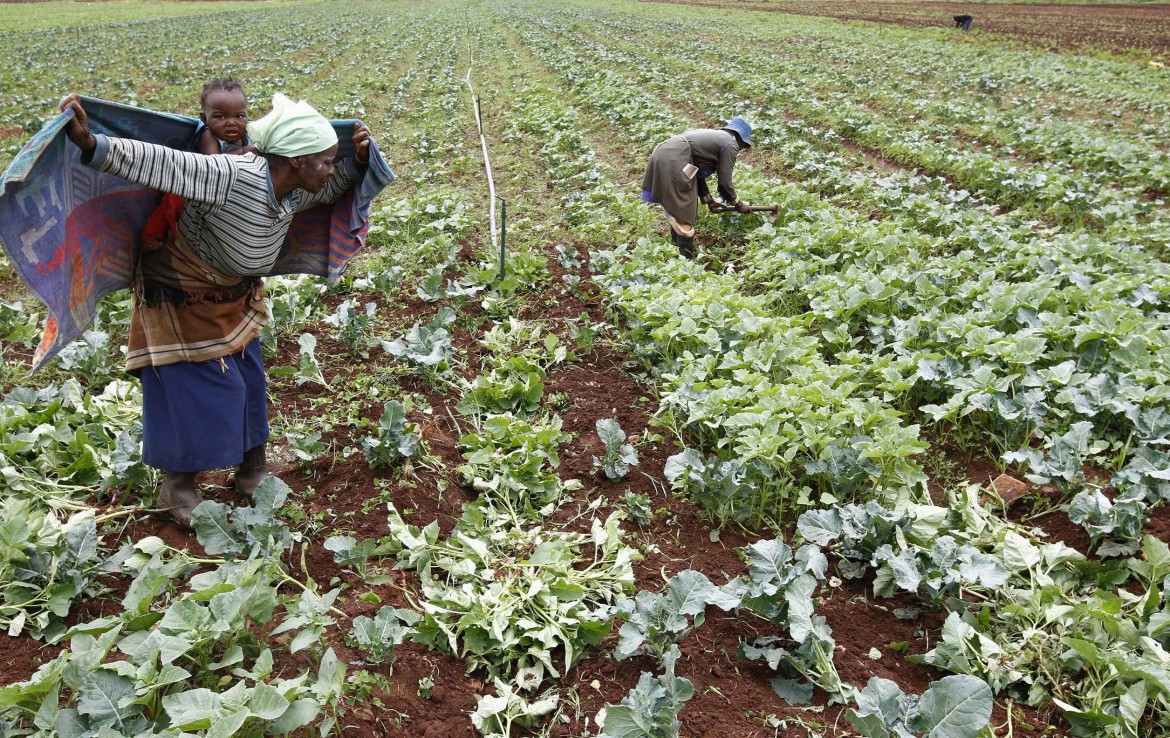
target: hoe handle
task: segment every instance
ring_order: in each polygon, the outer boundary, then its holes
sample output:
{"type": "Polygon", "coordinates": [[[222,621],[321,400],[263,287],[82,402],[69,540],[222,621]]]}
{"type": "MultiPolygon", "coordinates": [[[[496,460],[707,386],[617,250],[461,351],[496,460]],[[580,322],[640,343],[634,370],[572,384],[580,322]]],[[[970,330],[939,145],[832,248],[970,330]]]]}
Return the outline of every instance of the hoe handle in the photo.
{"type": "MultiPolygon", "coordinates": [[[[749,212],[768,212],[774,214],[778,214],[778,205],[769,205],[767,206],[749,206],[749,212]]],[[[712,212],[721,213],[732,212],[736,211],[736,207],[719,204],[718,207],[712,209],[712,212]]]]}

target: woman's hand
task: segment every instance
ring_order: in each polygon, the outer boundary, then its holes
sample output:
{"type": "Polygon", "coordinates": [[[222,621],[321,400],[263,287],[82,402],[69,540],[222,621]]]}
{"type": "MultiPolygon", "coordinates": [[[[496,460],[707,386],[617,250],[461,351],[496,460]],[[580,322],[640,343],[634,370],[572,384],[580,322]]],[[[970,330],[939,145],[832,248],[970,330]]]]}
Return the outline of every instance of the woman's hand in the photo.
{"type": "Polygon", "coordinates": [[[704,201],[711,213],[720,213],[729,211],[733,209],[733,206],[725,204],[715,199],[714,197],[708,196],[704,201]]]}
{"type": "Polygon", "coordinates": [[[60,109],[63,113],[71,108],[75,113],[66,126],[66,132],[69,139],[85,153],[96,149],[96,139],[90,131],[87,116],[81,105],[79,95],[71,94],[64,97],[60,103],[60,109]]]}
{"type": "Polygon", "coordinates": [[[740,213],[747,213],[751,212],[750,206],[746,201],[738,200],[735,205],[735,209],[740,213]]]}
{"type": "Polygon", "coordinates": [[[369,151],[372,139],[369,129],[360,122],[354,124],[353,139],[355,150],[354,160],[359,165],[364,165],[368,164],[369,158],[369,151]]]}

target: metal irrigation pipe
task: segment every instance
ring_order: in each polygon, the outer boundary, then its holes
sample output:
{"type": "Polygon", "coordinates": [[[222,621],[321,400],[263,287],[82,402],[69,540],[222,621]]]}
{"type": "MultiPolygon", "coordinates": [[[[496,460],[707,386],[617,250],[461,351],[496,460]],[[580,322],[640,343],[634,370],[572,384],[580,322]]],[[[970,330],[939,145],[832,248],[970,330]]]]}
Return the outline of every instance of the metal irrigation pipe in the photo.
{"type": "Polygon", "coordinates": [[[495,215],[495,203],[496,197],[493,177],[492,175],[489,154],[484,131],[478,96],[477,96],[471,83],[471,75],[474,64],[474,60],[471,43],[468,39],[469,66],[465,80],[472,100],[473,108],[476,119],[489,189],[489,221],[491,236],[491,241],[493,245],[497,243],[497,233],[495,215]]]}

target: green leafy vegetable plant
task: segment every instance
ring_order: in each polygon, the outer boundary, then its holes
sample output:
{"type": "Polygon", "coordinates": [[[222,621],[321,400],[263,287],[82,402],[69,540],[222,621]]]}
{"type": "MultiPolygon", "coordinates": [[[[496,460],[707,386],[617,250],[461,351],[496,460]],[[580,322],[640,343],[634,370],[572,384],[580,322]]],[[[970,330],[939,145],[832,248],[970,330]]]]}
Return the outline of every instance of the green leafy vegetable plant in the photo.
{"type": "Polygon", "coordinates": [[[298,431],[290,430],[285,432],[285,439],[291,452],[303,471],[308,471],[314,462],[321,458],[329,449],[322,441],[322,433],[314,431],[298,431]]]}
{"type": "Polygon", "coordinates": [[[317,338],[312,333],[303,333],[298,340],[300,364],[296,374],[298,385],[312,382],[328,388],[329,384],[325,378],[315,352],[317,344],[317,338]]]}
{"type": "Polygon", "coordinates": [[[653,522],[654,514],[650,497],[644,493],[636,493],[630,490],[623,497],[627,513],[631,520],[641,526],[648,526],[653,522]]]}
{"type": "Polygon", "coordinates": [[[60,367],[73,374],[83,376],[89,385],[101,385],[113,372],[109,360],[109,333],[97,330],[86,330],[81,337],[61,350],[57,357],[60,367]]]}
{"type": "Polygon", "coordinates": [[[816,615],[814,597],[820,580],[824,580],[828,560],[817,546],[805,545],[795,552],[779,538],[750,544],[748,548],[749,575],[726,586],[727,594],[738,593],[741,598],[741,606],[777,625],[785,627],[796,648],[788,647],[784,639],[770,636],[758,638],[752,643],[741,643],[741,655],[751,660],[764,660],[771,668],[783,670],[772,682],[773,689],[790,703],[799,704],[810,700],[813,684],[829,693],[830,702],[845,702],[852,698],[855,689],[840,678],[833,660],[836,645],[824,616],[816,615]]]}
{"type": "MultiPolygon", "coordinates": [[[[328,707],[335,706],[343,693],[345,669],[331,649],[323,651],[315,676],[308,672],[289,678],[274,676],[274,653],[260,643],[262,631],[281,605],[280,587],[293,583],[303,593],[286,612],[285,630],[293,630],[292,620],[302,619],[310,636],[295,635],[293,640],[317,641],[322,618],[307,618],[308,602],[324,601],[287,573],[281,560],[292,537],[273,515],[289,489],[271,476],[256,489],[256,506],[224,514],[223,505],[205,501],[195,512],[195,528],[201,544],[209,554],[224,553],[236,560],[198,558],[167,546],[161,539],[149,537],[120,552],[116,559],[136,575],[123,599],[123,612],[75,626],[65,634],[69,646],[26,681],[0,688],[0,721],[8,735],[126,736],[164,736],[174,738],[200,730],[206,736],[289,733],[311,723],[328,707]],[[191,574],[196,567],[215,567],[191,574]]],[[[336,722],[332,715],[320,721],[320,734],[328,736],[336,722]]]]}
{"type": "Polygon", "coordinates": [[[148,487],[156,474],[141,461],[141,390],[134,382],[113,380],[96,393],[84,388],[75,378],[58,385],[49,385],[37,390],[21,387],[11,390],[0,402],[0,482],[9,496],[19,496],[35,501],[39,506],[62,510],[78,510],[80,494],[91,494],[93,488],[113,488],[139,489],[148,487]]]}
{"type": "Polygon", "coordinates": [[[395,466],[400,461],[412,458],[418,450],[420,441],[417,425],[406,420],[407,410],[405,404],[392,400],[384,403],[384,411],[378,422],[378,435],[362,438],[362,447],[366,458],[374,468],[395,466]]]}
{"type": "Polygon", "coordinates": [[[211,500],[204,501],[194,511],[191,525],[208,555],[223,555],[227,560],[247,559],[277,555],[291,544],[292,537],[286,525],[277,518],[276,513],[282,507],[290,492],[289,488],[275,476],[269,475],[260,482],[252,497],[252,507],[237,508],[211,500]]]}
{"type": "Polygon", "coordinates": [[[513,727],[535,728],[542,718],[556,710],[559,700],[559,694],[554,690],[550,690],[535,699],[527,699],[522,692],[512,685],[500,680],[493,680],[495,695],[484,695],[478,698],[476,709],[471,715],[472,724],[483,738],[510,738],[513,734],[513,727]]]}
{"type": "Polygon", "coordinates": [[[450,372],[454,350],[451,336],[447,329],[454,321],[456,317],[455,311],[445,307],[439,310],[434,319],[424,326],[417,322],[405,336],[392,342],[383,342],[383,347],[386,351],[403,360],[425,375],[444,376],[450,372]]]}
{"type": "Polygon", "coordinates": [[[479,431],[464,435],[460,441],[465,461],[457,469],[463,481],[481,494],[488,505],[509,511],[510,515],[517,518],[527,517],[534,520],[550,512],[563,491],[581,488],[577,480],[562,481],[555,472],[559,462],[558,447],[572,439],[562,429],[561,419],[555,416],[545,421],[527,420],[505,414],[491,416],[484,420],[479,431]]]}
{"type": "Polygon", "coordinates": [[[632,466],[637,466],[639,461],[637,452],[632,445],[625,443],[626,434],[615,419],[599,419],[596,423],[596,431],[605,448],[603,457],[593,457],[594,471],[602,470],[610,481],[618,481],[627,476],[632,466]]]}
{"type": "Polygon", "coordinates": [[[0,606],[0,625],[5,627],[9,636],[16,636],[27,631],[32,637],[51,639],[65,631],[64,619],[68,616],[73,599],[82,593],[98,573],[100,565],[98,553],[99,539],[94,514],[88,511],[75,513],[63,524],[51,513],[38,509],[28,501],[17,498],[0,499],[0,587],[4,588],[0,606]]]}
{"type": "Polygon", "coordinates": [[[462,398],[457,405],[459,412],[470,415],[484,415],[510,413],[524,417],[535,414],[539,410],[544,391],[544,373],[522,357],[516,357],[503,367],[478,376],[466,385],[462,398]]]}
{"type": "Polygon", "coordinates": [[[664,672],[659,677],[647,672],[642,673],[638,683],[622,701],[619,705],[606,705],[604,712],[602,735],[608,738],[678,738],[681,726],[678,715],[684,705],[694,694],[694,686],[687,678],[675,676],[675,666],[680,654],[677,646],[672,645],[662,658],[664,672]]]}
{"type": "Polygon", "coordinates": [[[347,346],[353,356],[367,357],[369,348],[376,342],[370,334],[371,326],[375,319],[377,306],[374,302],[366,303],[364,309],[359,309],[355,301],[346,299],[340,303],[336,312],[325,317],[324,322],[336,328],[338,340],[347,346]]]}
{"type": "Polygon", "coordinates": [[[10,344],[27,348],[35,346],[40,337],[39,320],[38,315],[32,311],[26,311],[22,302],[18,301],[12,302],[0,301],[0,337],[10,344]]]}
{"type": "Polygon", "coordinates": [[[1138,548],[1141,534],[1147,520],[1146,503],[1142,498],[1128,495],[1119,496],[1112,501],[1099,491],[1082,490],[1072,499],[1068,507],[1069,520],[1081,526],[1089,533],[1098,554],[1105,556],[1132,555],[1138,548]]]}
{"type": "Polygon", "coordinates": [[[366,616],[359,616],[354,618],[347,642],[361,651],[369,663],[380,664],[392,663],[394,659],[394,647],[401,644],[413,632],[411,626],[419,620],[419,615],[414,611],[383,606],[372,619],[366,616]]]}
{"type": "Polygon", "coordinates": [[[391,548],[389,543],[372,539],[366,539],[359,542],[351,536],[333,536],[326,539],[323,544],[324,548],[332,552],[334,561],[340,565],[353,567],[362,581],[367,579],[369,561],[372,557],[385,556],[391,548]]]}
{"type": "Polygon", "coordinates": [[[740,605],[740,598],[717,589],[704,574],[694,570],[685,570],[668,579],[663,595],[640,590],[634,599],[624,598],[616,604],[614,614],[625,621],[619,631],[619,641],[614,650],[615,659],[621,660],[645,652],[661,662],[675,643],[705,622],[705,612],[707,604],[717,604],[727,611],[740,605]]]}
{"type": "Polygon", "coordinates": [[[390,518],[391,538],[397,543],[399,566],[420,572],[422,618],[415,626],[414,640],[462,656],[471,670],[484,669],[490,677],[532,691],[542,683],[546,674],[559,677],[583,656],[585,648],[600,641],[611,630],[608,620],[601,616],[606,606],[633,589],[633,562],[640,558],[636,551],[622,544],[621,513],[613,513],[605,521],[595,520],[589,535],[524,526],[485,507],[468,506],[458,526],[440,542],[437,523],[421,530],[405,523],[391,505],[390,518]]]}
{"type": "Polygon", "coordinates": [[[989,723],[993,705],[992,693],[986,683],[975,677],[953,674],[933,683],[921,696],[907,695],[892,681],[874,676],[857,695],[857,707],[847,711],[846,717],[857,731],[867,738],[922,735],[928,738],[976,738],[989,723]]]}

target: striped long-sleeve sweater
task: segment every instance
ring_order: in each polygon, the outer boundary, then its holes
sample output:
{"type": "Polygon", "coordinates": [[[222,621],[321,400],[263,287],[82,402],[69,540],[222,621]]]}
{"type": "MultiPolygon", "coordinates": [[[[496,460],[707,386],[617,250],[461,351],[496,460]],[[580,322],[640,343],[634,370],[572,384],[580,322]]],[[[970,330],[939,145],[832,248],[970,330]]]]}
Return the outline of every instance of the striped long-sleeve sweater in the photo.
{"type": "Polygon", "coordinates": [[[325,190],[315,194],[297,189],[278,202],[274,195],[267,159],[253,154],[238,156],[206,156],[133,140],[96,135],[97,145],[87,163],[91,167],[158,190],[175,194],[187,201],[177,224],[179,231],[200,257],[225,274],[240,276],[262,276],[270,271],[278,256],[294,214],[320,204],[336,202],[358,177],[356,166],[350,157],[340,161],[325,190]]]}

